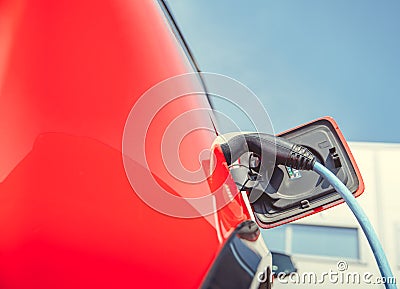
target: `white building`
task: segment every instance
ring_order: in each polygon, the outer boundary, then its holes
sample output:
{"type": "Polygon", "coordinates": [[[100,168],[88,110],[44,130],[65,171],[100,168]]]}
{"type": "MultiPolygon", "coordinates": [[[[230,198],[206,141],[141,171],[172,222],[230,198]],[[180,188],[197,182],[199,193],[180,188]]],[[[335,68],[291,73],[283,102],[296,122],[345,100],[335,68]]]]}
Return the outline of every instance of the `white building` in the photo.
{"type": "MultiPolygon", "coordinates": [[[[354,216],[345,204],[341,205],[295,222],[291,224],[268,230],[263,230],[264,239],[271,250],[284,252],[291,256],[299,272],[298,276],[293,276],[291,280],[285,279],[287,285],[275,280],[274,288],[286,288],[290,287],[303,288],[315,287],[324,288],[337,288],[341,287],[354,288],[384,288],[384,285],[374,285],[380,276],[376,263],[366,239],[354,216]],[[324,284],[315,284],[313,278],[320,282],[323,276],[324,284]],[[321,274],[332,271],[331,282],[328,275],[321,274]],[[305,272],[315,272],[315,276],[303,273],[305,272]],[[300,280],[298,285],[296,278],[304,278],[305,282],[300,280]],[[359,283],[357,277],[353,273],[358,274],[360,278],[359,283]],[[353,279],[359,284],[353,285],[353,279]]],[[[395,276],[400,284],[400,144],[372,143],[350,143],[350,147],[358,165],[365,183],[365,191],[358,199],[371,221],[383,245],[395,276]]]]}

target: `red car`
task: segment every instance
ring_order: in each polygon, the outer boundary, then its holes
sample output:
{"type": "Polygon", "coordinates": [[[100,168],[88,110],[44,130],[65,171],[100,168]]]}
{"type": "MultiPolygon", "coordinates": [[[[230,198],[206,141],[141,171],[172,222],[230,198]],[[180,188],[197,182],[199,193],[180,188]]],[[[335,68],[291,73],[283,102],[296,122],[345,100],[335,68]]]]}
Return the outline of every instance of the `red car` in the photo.
{"type": "MultiPolygon", "coordinates": [[[[210,104],[204,95],[196,94],[174,100],[158,111],[146,128],[146,135],[126,136],[126,128],[137,124],[158,105],[158,99],[151,99],[137,115],[131,113],[145,92],[166,79],[182,74],[196,72],[198,68],[163,1],[123,1],[117,0],[81,1],[19,1],[3,0],[0,6],[0,289],[60,288],[262,288],[271,286],[270,281],[259,283],[260,272],[271,275],[271,255],[265,246],[245,195],[239,193],[219,150],[215,147],[215,171],[203,182],[177,184],[171,177],[167,167],[163,166],[160,148],[163,143],[163,135],[172,120],[190,110],[209,109],[210,104]],[[181,202],[175,208],[191,215],[186,217],[157,209],[145,196],[154,196],[161,206],[171,204],[168,195],[164,200],[163,189],[179,199],[201,198],[215,191],[213,187],[220,187],[224,194],[232,192],[232,198],[217,209],[197,215],[191,206],[181,202]],[[148,158],[148,168],[132,159],[125,152],[141,146],[148,158]],[[134,189],[136,180],[150,185],[139,192],[134,189]]],[[[199,113],[197,117],[187,118],[184,125],[204,128],[186,135],[178,147],[170,150],[167,154],[178,154],[184,167],[196,171],[200,166],[198,156],[212,145],[217,134],[210,114],[199,113]]],[[[189,87],[202,86],[201,78],[185,84],[189,87]]],[[[180,134],[177,128],[171,135],[180,134]]]]}

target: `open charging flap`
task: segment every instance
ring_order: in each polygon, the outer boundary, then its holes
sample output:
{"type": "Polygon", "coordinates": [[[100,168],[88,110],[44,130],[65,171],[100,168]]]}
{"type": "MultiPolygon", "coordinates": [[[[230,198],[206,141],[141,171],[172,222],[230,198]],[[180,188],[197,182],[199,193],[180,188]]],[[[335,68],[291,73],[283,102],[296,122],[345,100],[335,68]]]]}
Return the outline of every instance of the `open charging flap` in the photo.
{"type": "MultiPolygon", "coordinates": [[[[267,188],[252,204],[253,210],[258,224],[264,228],[271,228],[315,213],[329,208],[343,202],[342,198],[329,183],[313,171],[300,171],[281,165],[275,167],[267,188]]],[[[317,160],[335,174],[348,188],[357,198],[364,190],[364,184],[360,173],[350,149],[336,123],[331,117],[324,117],[277,135],[307,148],[316,156],[317,160]]]]}

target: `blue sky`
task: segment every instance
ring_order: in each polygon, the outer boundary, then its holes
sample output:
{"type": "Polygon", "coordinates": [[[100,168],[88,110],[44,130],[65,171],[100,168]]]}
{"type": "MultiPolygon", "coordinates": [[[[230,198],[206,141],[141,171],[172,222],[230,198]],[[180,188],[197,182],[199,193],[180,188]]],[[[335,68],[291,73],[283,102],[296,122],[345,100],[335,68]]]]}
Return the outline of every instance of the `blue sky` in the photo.
{"type": "Polygon", "coordinates": [[[250,1],[206,0],[168,0],[171,9],[202,70],[224,74],[241,81],[254,91],[267,109],[277,132],[281,131],[322,116],[329,115],[335,118],[347,139],[351,141],[371,141],[400,142],[400,125],[398,120],[400,101],[400,1],[389,0],[383,1],[357,0],[308,0],[276,1],[254,0],[250,1]]]}

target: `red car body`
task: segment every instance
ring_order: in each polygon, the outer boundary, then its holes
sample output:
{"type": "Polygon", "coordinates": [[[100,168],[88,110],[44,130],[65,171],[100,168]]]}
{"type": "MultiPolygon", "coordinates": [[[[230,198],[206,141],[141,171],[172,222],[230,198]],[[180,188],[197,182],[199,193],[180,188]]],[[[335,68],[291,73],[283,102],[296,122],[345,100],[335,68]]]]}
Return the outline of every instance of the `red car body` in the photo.
{"type": "MultiPolygon", "coordinates": [[[[122,143],[125,124],[131,109],[144,92],[161,81],[177,75],[195,71],[158,2],[151,1],[134,1],[108,0],[94,1],[2,0],[0,4],[0,263],[0,288],[185,288],[199,288],[205,281],[225,244],[237,227],[251,218],[241,194],[236,194],[233,200],[217,212],[205,217],[179,218],[160,213],[143,202],[135,192],[127,178],[122,157],[122,143]]],[[[161,111],[153,124],[148,136],[154,144],[161,142],[161,133],[172,118],[192,109],[210,107],[205,97],[191,96],[172,103],[167,111],[161,111]]],[[[216,134],[209,131],[190,134],[181,145],[179,153],[186,166],[195,168],[199,166],[197,155],[211,144],[216,134]]],[[[220,164],[213,182],[225,181],[230,190],[236,190],[235,184],[229,179],[227,167],[220,164]]],[[[165,169],[158,167],[157,145],[148,145],[146,149],[153,158],[153,168],[158,176],[167,178],[165,169]]],[[[192,120],[193,124],[213,130],[213,125],[208,115],[192,120]]],[[[208,193],[202,186],[192,185],[186,196],[198,196],[208,193]]],[[[139,169],[136,177],[142,177],[139,169]]]]}

